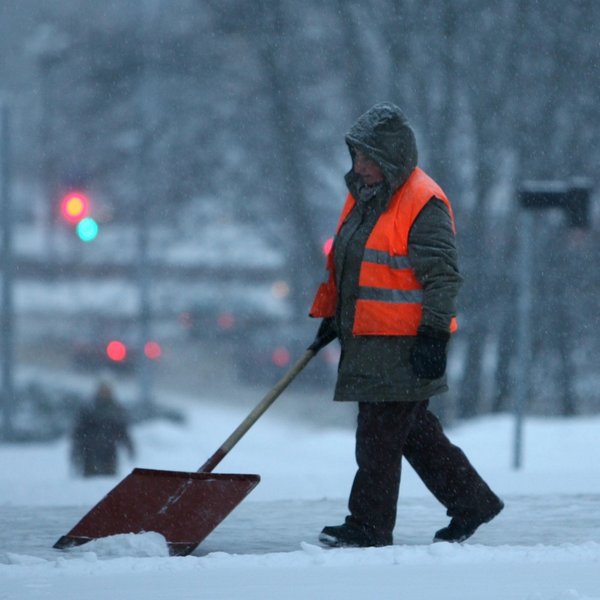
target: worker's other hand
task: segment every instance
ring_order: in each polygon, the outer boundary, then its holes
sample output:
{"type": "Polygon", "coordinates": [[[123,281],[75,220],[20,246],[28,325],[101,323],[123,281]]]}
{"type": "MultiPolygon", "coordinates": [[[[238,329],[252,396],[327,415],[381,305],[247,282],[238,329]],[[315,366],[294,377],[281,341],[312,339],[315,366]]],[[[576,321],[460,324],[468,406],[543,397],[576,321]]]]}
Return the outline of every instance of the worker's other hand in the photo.
{"type": "Polygon", "coordinates": [[[442,377],[446,370],[446,349],[450,334],[447,332],[432,329],[425,326],[420,328],[410,355],[410,361],[413,371],[418,378],[427,379],[436,379],[442,377]]]}
{"type": "Polygon", "coordinates": [[[316,336],[314,340],[308,349],[313,351],[315,354],[332,341],[337,338],[338,334],[335,325],[335,321],[334,317],[327,317],[322,320],[316,336]]]}

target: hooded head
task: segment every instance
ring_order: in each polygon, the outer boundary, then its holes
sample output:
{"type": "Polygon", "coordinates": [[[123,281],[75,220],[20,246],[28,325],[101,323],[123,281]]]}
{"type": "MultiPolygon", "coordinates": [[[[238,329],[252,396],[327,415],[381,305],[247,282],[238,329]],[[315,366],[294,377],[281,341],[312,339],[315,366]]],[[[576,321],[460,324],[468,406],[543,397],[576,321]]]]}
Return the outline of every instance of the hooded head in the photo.
{"type": "Polygon", "coordinates": [[[384,102],[375,105],[357,119],[345,138],[350,150],[351,156],[356,148],[379,165],[391,190],[395,190],[403,184],[417,165],[418,157],[415,135],[401,109],[392,103],[384,102]]]}
{"type": "Polygon", "coordinates": [[[101,381],[98,386],[96,390],[95,397],[95,402],[98,407],[103,407],[110,406],[114,404],[114,399],[112,387],[108,381],[101,381]]]}

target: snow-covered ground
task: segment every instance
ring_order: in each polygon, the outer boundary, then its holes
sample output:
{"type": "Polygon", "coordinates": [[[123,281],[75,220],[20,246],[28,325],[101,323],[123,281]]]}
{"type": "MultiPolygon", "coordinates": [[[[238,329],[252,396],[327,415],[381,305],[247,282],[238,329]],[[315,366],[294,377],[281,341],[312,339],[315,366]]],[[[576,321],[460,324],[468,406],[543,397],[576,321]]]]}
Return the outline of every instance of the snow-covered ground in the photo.
{"type": "MultiPolygon", "coordinates": [[[[53,550],[50,545],[135,466],[194,471],[220,445],[253,406],[229,405],[225,399],[212,398],[200,403],[182,399],[179,408],[189,416],[185,425],[163,422],[146,423],[133,429],[138,454],[133,462],[122,459],[120,476],[89,481],[74,478],[69,470],[67,440],[38,446],[4,445],[0,449],[0,600],[135,599],[295,599],[338,598],[346,600],[373,598],[492,600],[600,600],[600,418],[534,419],[525,422],[524,468],[516,473],[511,467],[513,423],[509,416],[483,418],[449,430],[450,438],[463,448],[489,483],[506,501],[505,511],[463,545],[430,544],[432,533],[448,519],[407,465],[404,471],[394,547],[372,549],[322,549],[316,539],[321,526],[341,522],[353,473],[353,432],[348,429],[320,429],[283,417],[276,404],[250,431],[216,470],[223,473],[261,473],[262,481],[249,497],[189,557],[168,558],[163,538],[151,533],[100,540],[67,552],[53,550]]],[[[299,401],[284,395],[278,402],[299,401]]]]}

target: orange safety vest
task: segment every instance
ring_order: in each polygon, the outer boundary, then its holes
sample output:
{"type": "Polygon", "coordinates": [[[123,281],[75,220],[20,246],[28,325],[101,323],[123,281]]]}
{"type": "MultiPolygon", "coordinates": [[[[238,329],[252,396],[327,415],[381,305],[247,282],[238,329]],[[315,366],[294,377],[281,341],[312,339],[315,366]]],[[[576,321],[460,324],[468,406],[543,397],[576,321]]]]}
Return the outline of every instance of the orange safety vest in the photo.
{"type": "MultiPolygon", "coordinates": [[[[423,288],[417,279],[408,259],[408,239],[411,226],[426,203],[434,196],[444,202],[448,208],[454,231],[455,227],[452,208],[448,199],[438,184],[417,166],[407,180],[393,195],[387,208],[379,218],[367,240],[359,274],[359,287],[353,329],[354,335],[390,335],[405,336],[416,335],[422,315],[423,288]]],[[[319,286],[309,316],[322,318],[335,316],[338,294],[335,280],[333,248],[327,258],[328,280],[319,286]]],[[[337,226],[337,233],[357,201],[349,193],[337,226]]],[[[449,327],[451,332],[458,328],[454,316],[449,327]]]]}

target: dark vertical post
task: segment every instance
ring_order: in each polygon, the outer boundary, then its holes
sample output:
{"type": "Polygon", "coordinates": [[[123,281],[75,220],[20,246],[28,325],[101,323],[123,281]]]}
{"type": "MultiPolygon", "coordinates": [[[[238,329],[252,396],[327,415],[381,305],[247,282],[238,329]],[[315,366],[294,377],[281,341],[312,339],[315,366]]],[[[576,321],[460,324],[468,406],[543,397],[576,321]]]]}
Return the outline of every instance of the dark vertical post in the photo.
{"type": "Polygon", "coordinates": [[[14,406],[14,375],[13,371],[14,355],[14,316],[12,291],[13,283],[12,230],[13,215],[10,194],[10,142],[9,111],[8,107],[0,102],[0,203],[3,227],[2,236],[2,262],[3,270],[2,293],[2,311],[0,336],[2,356],[2,413],[3,417],[2,436],[6,441],[13,437],[13,426],[12,417],[14,406]]]}
{"type": "MultiPolygon", "coordinates": [[[[153,402],[152,397],[153,382],[150,362],[144,351],[145,344],[151,339],[151,315],[150,292],[149,251],[149,225],[147,211],[144,205],[145,195],[140,195],[138,215],[138,262],[139,324],[139,343],[140,348],[138,368],[140,391],[140,403],[145,413],[150,413],[153,402]]],[[[143,185],[142,189],[147,188],[143,185]]]]}
{"type": "Polygon", "coordinates": [[[517,367],[515,387],[514,416],[515,420],[513,467],[518,470],[522,464],[523,418],[529,389],[530,373],[530,358],[531,324],[530,320],[533,292],[532,276],[533,252],[532,244],[533,222],[533,216],[530,211],[524,210],[521,219],[519,230],[519,262],[517,284],[517,312],[516,327],[517,367]]]}
{"type": "Polygon", "coordinates": [[[141,17],[142,28],[143,60],[140,87],[140,125],[141,131],[138,170],[138,194],[136,211],[137,229],[138,264],[137,273],[139,312],[138,313],[138,330],[139,360],[137,368],[139,382],[140,408],[146,415],[153,411],[153,366],[144,351],[145,344],[152,338],[152,313],[150,293],[151,283],[149,248],[150,217],[149,212],[152,208],[151,187],[148,182],[152,152],[153,136],[155,127],[154,106],[156,90],[152,83],[148,63],[152,54],[147,50],[154,34],[153,29],[157,22],[158,0],[145,0],[141,5],[143,13],[141,17]]]}
{"type": "MultiPolygon", "coordinates": [[[[533,228],[534,218],[532,210],[560,209],[566,214],[568,226],[583,229],[589,227],[589,196],[591,187],[587,179],[577,178],[569,185],[565,182],[527,182],[519,192],[518,199],[521,209],[519,235],[519,264],[518,269],[516,318],[517,358],[514,411],[515,421],[514,450],[513,468],[518,469],[522,466],[522,446],[524,413],[530,386],[531,354],[531,312],[533,300],[533,228]]],[[[572,388],[570,380],[562,381],[568,394],[572,388]]],[[[562,348],[562,359],[566,360],[568,349],[562,348]]],[[[564,368],[568,370],[568,365],[564,364],[564,368]]]]}
{"type": "Polygon", "coordinates": [[[45,251],[48,262],[56,260],[55,236],[56,222],[56,216],[54,212],[55,193],[57,189],[56,168],[54,154],[55,150],[52,146],[53,130],[53,96],[51,86],[51,77],[53,61],[52,57],[40,55],[39,60],[39,78],[41,105],[40,139],[42,180],[43,187],[42,192],[43,211],[42,211],[45,251]]]}

